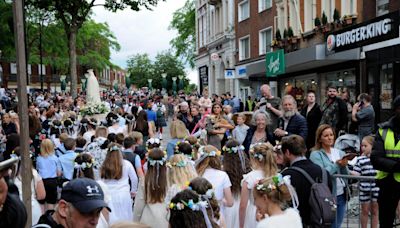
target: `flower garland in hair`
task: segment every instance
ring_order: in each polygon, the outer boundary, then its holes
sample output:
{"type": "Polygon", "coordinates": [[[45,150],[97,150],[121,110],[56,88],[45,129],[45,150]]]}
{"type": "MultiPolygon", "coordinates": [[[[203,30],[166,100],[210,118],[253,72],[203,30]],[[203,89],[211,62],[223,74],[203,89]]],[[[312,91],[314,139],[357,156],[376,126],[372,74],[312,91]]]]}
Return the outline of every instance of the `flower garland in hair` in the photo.
{"type": "Polygon", "coordinates": [[[151,159],[153,158],[148,158],[148,163],[150,166],[154,166],[158,164],[161,165],[167,164],[166,163],[167,158],[165,156],[163,157],[159,160],[151,159]]]}
{"type": "Polygon", "coordinates": [[[170,168],[174,167],[178,167],[182,168],[187,166],[187,162],[183,160],[182,160],[178,162],[167,162],[167,166],[170,168]]]}
{"type": "Polygon", "coordinates": [[[205,220],[207,228],[212,228],[212,226],[206,210],[207,209],[209,205],[207,201],[203,201],[199,199],[200,200],[196,203],[194,203],[193,199],[191,199],[186,202],[182,200],[179,202],[175,203],[171,202],[169,205],[169,209],[174,210],[180,211],[185,209],[187,208],[192,210],[193,211],[201,211],[205,220]]]}
{"type": "Polygon", "coordinates": [[[244,151],[244,149],[245,149],[243,145],[238,146],[229,148],[225,146],[221,149],[225,152],[230,153],[238,153],[240,151],[244,151]]]}
{"type": "Polygon", "coordinates": [[[279,186],[286,185],[288,189],[291,196],[292,204],[296,210],[299,204],[297,194],[295,190],[291,184],[290,176],[289,175],[285,176],[281,176],[283,175],[279,173],[278,174],[272,177],[272,182],[267,185],[263,184],[263,180],[259,180],[259,182],[255,186],[258,191],[269,193],[275,190],[278,190],[279,186]]]}
{"type": "Polygon", "coordinates": [[[181,154],[181,152],[179,150],[179,145],[183,143],[188,143],[190,146],[190,143],[186,140],[181,140],[183,141],[179,141],[176,143],[175,150],[176,155],[177,154],[181,154]]]}
{"type": "Polygon", "coordinates": [[[160,144],[160,139],[158,138],[151,138],[147,140],[146,144],[160,144]]]}
{"type": "Polygon", "coordinates": [[[117,151],[121,152],[121,148],[117,146],[113,146],[109,148],[109,151],[117,151]]]}
{"type": "Polygon", "coordinates": [[[266,143],[258,143],[254,144],[251,144],[250,147],[249,152],[253,157],[254,158],[260,161],[260,162],[264,160],[264,155],[262,153],[258,152],[254,152],[254,148],[257,146],[264,145],[266,145],[266,143]]]}
{"type": "Polygon", "coordinates": [[[208,157],[214,157],[221,156],[221,151],[217,150],[217,151],[214,150],[208,153],[206,153],[204,154],[208,157]]]}

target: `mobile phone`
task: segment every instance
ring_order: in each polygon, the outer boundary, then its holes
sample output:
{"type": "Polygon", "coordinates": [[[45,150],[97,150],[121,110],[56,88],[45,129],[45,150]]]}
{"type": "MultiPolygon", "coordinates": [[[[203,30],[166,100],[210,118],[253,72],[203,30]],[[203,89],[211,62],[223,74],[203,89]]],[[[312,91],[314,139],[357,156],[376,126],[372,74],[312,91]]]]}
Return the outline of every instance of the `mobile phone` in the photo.
{"type": "Polygon", "coordinates": [[[347,158],[345,159],[351,160],[358,155],[355,153],[348,153],[344,155],[342,159],[347,158]]]}
{"type": "Polygon", "coordinates": [[[364,101],[360,101],[359,107],[362,108],[364,105],[364,101]]]}

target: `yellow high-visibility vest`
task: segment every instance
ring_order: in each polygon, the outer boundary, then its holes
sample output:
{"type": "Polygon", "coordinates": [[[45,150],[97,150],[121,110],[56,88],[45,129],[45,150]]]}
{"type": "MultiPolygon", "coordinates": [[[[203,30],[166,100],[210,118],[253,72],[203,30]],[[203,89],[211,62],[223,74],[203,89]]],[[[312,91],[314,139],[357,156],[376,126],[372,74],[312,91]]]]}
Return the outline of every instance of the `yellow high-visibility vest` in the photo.
{"type": "MultiPolygon", "coordinates": [[[[400,140],[395,146],[395,142],[394,133],[391,129],[381,129],[380,127],[379,131],[379,135],[380,134],[384,142],[384,147],[386,154],[385,156],[389,158],[399,158],[400,160],[400,140]]],[[[388,176],[388,172],[381,171],[377,171],[376,179],[382,179],[388,176]]],[[[395,180],[400,183],[400,173],[394,173],[393,175],[395,180]]]]}

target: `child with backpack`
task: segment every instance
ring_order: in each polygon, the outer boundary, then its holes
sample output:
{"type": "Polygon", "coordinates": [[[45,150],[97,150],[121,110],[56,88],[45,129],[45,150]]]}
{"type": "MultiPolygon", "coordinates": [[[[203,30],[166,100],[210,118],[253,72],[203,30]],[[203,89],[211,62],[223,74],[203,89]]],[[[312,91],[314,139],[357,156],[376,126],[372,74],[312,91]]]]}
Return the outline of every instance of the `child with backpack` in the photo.
{"type": "MultiPolygon", "coordinates": [[[[371,213],[372,219],[371,228],[378,228],[378,205],[377,201],[379,193],[379,188],[374,181],[360,181],[360,191],[359,198],[361,205],[361,228],[367,228],[368,225],[369,213],[371,213]]],[[[352,172],[353,175],[358,175],[375,177],[376,171],[373,167],[370,160],[370,155],[372,150],[372,146],[374,141],[374,136],[365,136],[362,141],[361,146],[362,152],[363,152],[361,156],[357,158],[357,161],[352,172]]]]}

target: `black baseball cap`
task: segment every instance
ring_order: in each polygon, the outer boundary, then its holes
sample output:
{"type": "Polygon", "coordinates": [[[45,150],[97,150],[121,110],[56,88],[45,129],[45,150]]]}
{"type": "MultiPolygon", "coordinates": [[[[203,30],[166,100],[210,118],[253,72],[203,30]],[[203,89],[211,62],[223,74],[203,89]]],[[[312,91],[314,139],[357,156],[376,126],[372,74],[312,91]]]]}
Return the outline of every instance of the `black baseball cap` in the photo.
{"type": "Polygon", "coordinates": [[[104,194],[102,189],[99,184],[95,181],[91,179],[87,178],[78,178],[68,182],[62,189],[61,195],[61,199],[62,199],[72,204],[76,209],[82,213],[89,213],[96,209],[103,208],[107,208],[111,213],[111,210],[105,202],[104,199],[104,194]]]}

